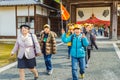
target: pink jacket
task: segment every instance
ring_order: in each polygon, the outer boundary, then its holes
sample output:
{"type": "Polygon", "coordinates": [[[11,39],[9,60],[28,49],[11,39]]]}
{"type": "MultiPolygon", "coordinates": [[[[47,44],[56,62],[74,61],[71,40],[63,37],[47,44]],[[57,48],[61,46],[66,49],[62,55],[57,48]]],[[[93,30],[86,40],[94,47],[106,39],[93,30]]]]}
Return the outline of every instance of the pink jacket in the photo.
{"type": "MultiPolygon", "coordinates": [[[[27,34],[27,36],[25,37],[21,36],[23,35],[18,36],[17,40],[16,41],[15,45],[12,51],[12,54],[17,53],[18,50],[18,56],[16,56],[20,59],[22,59],[25,53],[26,58],[29,59],[34,58],[35,57],[33,45],[31,34],[27,34]]],[[[41,53],[40,46],[37,39],[36,35],[32,34],[34,40],[36,53],[41,53]]]]}

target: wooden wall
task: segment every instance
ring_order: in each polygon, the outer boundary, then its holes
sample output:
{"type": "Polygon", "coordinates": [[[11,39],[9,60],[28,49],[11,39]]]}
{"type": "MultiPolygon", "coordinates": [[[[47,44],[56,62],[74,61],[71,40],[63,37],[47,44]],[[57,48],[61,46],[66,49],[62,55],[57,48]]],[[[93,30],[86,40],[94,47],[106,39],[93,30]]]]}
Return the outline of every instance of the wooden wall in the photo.
{"type": "Polygon", "coordinates": [[[51,24],[50,22],[51,26],[51,31],[52,31],[56,32],[59,37],[61,34],[61,26],[60,28],[61,25],[60,20],[61,22],[60,17],[51,17],[50,20],[51,24]]]}
{"type": "Polygon", "coordinates": [[[48,17],[39,15],[36,15],[35,18],[35,33],[38,35],[39,32],[43,30],[43,26],[48,23],[48,17]]]}
{"type": "Polygon", "coordinates": [[[120,16],[118,16],[118,22],[117,31],[117,35],[120,36],[120,16]]]}

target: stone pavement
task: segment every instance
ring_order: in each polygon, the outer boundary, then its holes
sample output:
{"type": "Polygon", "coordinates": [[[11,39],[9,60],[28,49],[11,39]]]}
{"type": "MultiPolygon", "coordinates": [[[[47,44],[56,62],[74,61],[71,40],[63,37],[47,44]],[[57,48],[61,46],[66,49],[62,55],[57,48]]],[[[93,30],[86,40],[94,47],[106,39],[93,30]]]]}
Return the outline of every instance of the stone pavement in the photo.
{"type": "MultiPolygon", "coordinates": [[[[82,80],[120,80],[120,61],[116,53],[112,43],[100,43],[100,41],[97,43],[99,48],[100,49],[96,50],[95,49],[92,51],[91,58],[89,63],[89,67],[87,68],[86,69],[85,78],[82,80]]],[[[55,55],[53,55],[52,60],[53,65],[54,69],[54,70],[52,75],[47,75],[45,71],[45,68],[44,61],[43,57],[37,57],[37,67],[39,74],[39,80],[72,80],[71,71],[71,64],[69,59],[67,59],[67,48],[66,44],[62,44],[58,46],[57,45],[58,53],[55,55]]],[[[11,68],[7,70],[0,73],[0,80],[19,80],[19,75],[18,70],[15,65],[14,67],[11,68]]],[[[26,80],[33,80],[34,75],[28,70],[27,69],[25,70],[26,76],[26,80]]]]}

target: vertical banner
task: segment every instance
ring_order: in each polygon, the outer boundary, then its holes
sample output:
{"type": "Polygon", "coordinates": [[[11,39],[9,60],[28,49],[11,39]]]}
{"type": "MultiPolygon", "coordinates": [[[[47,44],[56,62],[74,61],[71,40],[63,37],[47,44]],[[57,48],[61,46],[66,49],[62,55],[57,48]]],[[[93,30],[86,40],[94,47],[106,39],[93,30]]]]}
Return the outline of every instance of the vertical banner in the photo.
{"type": "Polygon", "coordinates": [[[60,6],[61,4],[61,16],[62,20],[68,20],[70,18],[70,14],[69,13],[66,9],[62,4],[61,2],[60,6]]]}

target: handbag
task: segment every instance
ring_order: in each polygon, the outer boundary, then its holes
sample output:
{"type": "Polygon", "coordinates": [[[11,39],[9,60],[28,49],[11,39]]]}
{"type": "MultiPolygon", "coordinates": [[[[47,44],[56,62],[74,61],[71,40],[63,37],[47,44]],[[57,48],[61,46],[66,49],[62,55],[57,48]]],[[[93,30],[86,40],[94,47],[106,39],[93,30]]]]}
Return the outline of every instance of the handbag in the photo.
{"type": "Polygon", "coordinates": [[[35,43],[33,38],[32,33],[30,33],[31,35],[32,41],[33,43],[34,53],[36,57],[37,55],[35,47],[35,43]]]}

